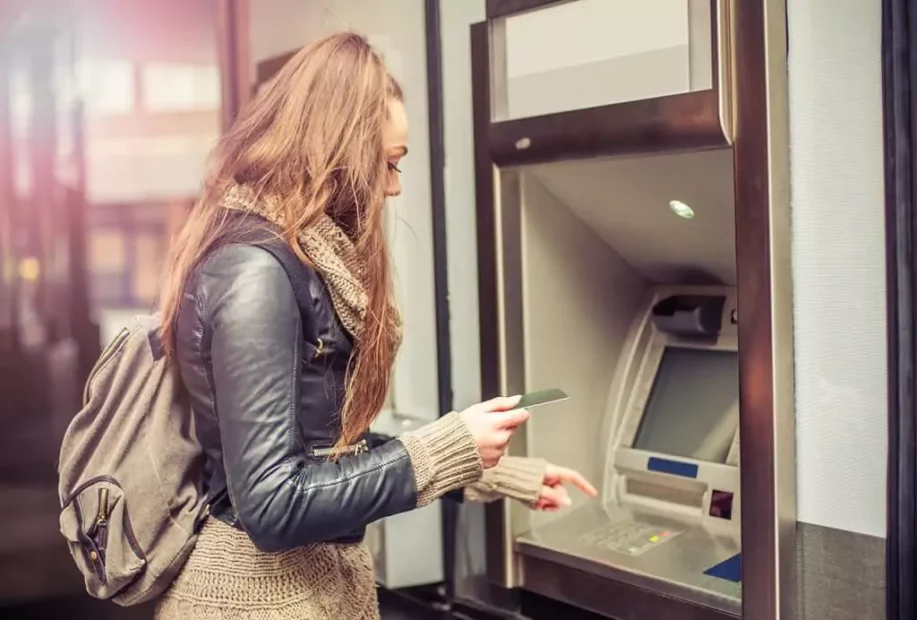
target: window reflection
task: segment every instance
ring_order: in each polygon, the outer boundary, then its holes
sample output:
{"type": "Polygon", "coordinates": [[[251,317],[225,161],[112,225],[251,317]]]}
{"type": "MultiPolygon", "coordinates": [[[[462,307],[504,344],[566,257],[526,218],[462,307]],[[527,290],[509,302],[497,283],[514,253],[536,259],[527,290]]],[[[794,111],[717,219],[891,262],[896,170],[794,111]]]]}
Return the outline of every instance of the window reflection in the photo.
{"type": "Polygon", "coordinates": [[[167,239],[167,205],[159,201],[145,204],[119,204],[95,205],[90,213],[89,266],[92,277],[92,301],[97,307],[112,310],[131,310],[150,309],[156,303],[158,280],[165,254],[167,239]]]}
{"type": "Polygon", "coordinates": [[[107,116],[130,113],[136,106],[135,71],[134,64],[128,59],[84,59],[77,64],[77,78],[80,91],[84,99],[86,113],[90,116],[107,116]]]}
{"type": "Polygon", "coordinates": [[[149,112],[189,111],[196,110],[201,111],[218,110],[220,103],[220,80],[219,69],[216,65],[181,63],[148,63],[142,68],[143,108],[149,112]]]}

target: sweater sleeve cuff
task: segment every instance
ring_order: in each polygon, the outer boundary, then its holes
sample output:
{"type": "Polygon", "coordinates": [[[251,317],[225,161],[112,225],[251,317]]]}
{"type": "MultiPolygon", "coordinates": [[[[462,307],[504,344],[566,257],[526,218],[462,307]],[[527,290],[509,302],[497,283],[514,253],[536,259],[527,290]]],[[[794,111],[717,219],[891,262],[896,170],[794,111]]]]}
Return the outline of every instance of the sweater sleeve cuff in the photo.
{"type": "Polygon", "coordinates": [[[480,479],[482,474],[482,464],[477,447],[468,429],[457,413],[453,412],[417,430],[403,434],[400,438],[410,457],[414,471],[417,490],[417,506],[420,507],[428,504],[448,492],[465,486],[480,479]]]}
{"type": "Polygon", "coordinates": [[[467,487],[465,491],[465,498],[471,501],[479,501],[488,502],[505,497],[519,501],[526,504],[534,504],[540,495],[545,473],[547,462],[542,459],[506,456],[493,468],[485,470],[480,481],[467,487]]]}

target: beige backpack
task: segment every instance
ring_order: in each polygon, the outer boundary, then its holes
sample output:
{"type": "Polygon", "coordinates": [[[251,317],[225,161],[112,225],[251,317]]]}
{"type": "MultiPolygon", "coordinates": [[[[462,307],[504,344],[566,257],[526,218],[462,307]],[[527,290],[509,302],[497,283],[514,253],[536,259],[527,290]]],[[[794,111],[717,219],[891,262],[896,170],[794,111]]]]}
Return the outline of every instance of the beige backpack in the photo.
{"type": "Polygon", "coordinates": [[[195,436],[190,411],[181,383],[164,356],[159,338],[160,320],[154,316],[143,316],[121,332],[100,356],[85,386],[83,409],[74,417],[63,439],[59,466],[60,526],[75,562],[83,574],[88,594],[126,606],[142,603],[158,596],[171,584],[193,548],[206,508],[198,487],[204,455],[195,436]]]}
{"type": "MultiPolygon", "coordinates": [[[[121,332],[100,356],[86,383],[83,407],[71,422],[63,438],[59,468],[60,526],[75,562],[83,575],[88,594],[126,606],[142,603],[157,597],[171,585],[192,550],[208,508],[200,488],[204,455],[194,432],[192,411],[179,377],[162,353],[159,316],[142,316],[121,332]]],[[[257,234],[246,241],[270,252],[280,262],[291,281],[300,311],[312,305],[304,266],[290,248],[263,224],[269,234],[257,234]]],[[[303,332],[314,341],[315,326],[306,321],[303,332]]]]}

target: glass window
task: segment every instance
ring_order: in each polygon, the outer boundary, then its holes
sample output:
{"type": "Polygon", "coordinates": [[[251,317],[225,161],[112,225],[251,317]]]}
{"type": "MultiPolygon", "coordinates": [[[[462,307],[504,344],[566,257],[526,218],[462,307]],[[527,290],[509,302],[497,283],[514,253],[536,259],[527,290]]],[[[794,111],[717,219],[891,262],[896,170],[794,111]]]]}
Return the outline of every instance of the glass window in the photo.
{"type": "Polygon", "coordinates": [[[86,113],[91,116],[110,116],[130,113],[135,108],[135,67],[131,61],[122,59],[87,59],[80,62],[77,69],[77,77],[85,105],[86,113]]]}
{"type": "Polygon", "coordinates": [[[142,68],[142,78],[144,98],[143,107],[149,112],[206,111],[218,110],[221,98],[219,67],[215,65],[183,63],[149,63],[142,68]]]}
{"type": "Polygon", "coordinates": [[[90,270],[98,273],[119,274],[124,272],[126,265],[126,240],[122,231],[118,229],[94,231],[90,237],[90,245],[89,262],[90,270]]]}
{"type": "Polygon", "coordinates": [[[133,275],[132,282],[134,299],[143,304],[152,304],[155,300],[158,290],[160,273],[164,260],[164,246],[162,232],[154,228],[151,232],[145,232],[137,236],[135,240],[136,246],[135,250],[136,261],[133,267],[133,275]]]}

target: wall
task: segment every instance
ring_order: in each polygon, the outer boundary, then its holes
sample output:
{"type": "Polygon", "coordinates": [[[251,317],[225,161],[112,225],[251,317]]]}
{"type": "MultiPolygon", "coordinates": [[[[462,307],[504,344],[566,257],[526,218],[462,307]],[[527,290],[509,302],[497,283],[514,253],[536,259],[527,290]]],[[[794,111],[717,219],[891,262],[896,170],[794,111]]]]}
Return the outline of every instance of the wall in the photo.
{"type": "Polygon", "coordinates": [[[887,387],[881,71],[881,4],[851,0],[788,0],[795,353],[797,434],[799,595],[801,618],[882,618],[886,487],[887,387]]]}

